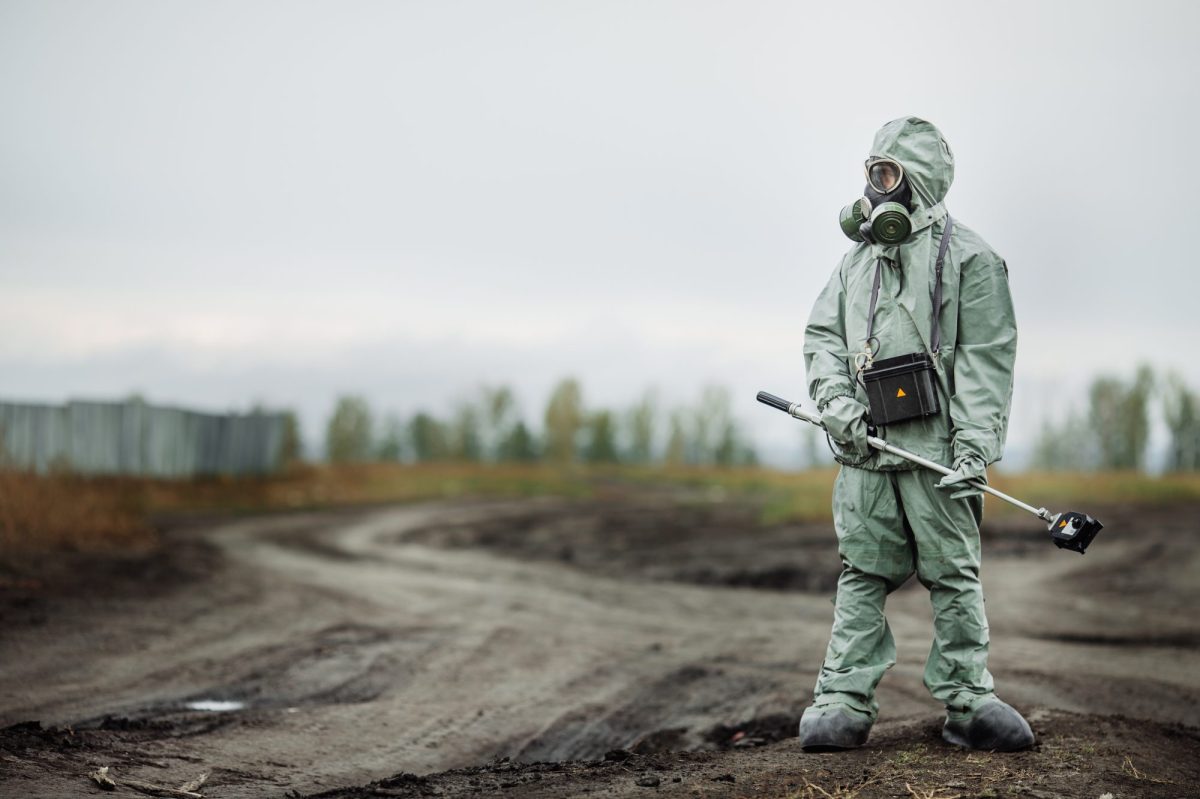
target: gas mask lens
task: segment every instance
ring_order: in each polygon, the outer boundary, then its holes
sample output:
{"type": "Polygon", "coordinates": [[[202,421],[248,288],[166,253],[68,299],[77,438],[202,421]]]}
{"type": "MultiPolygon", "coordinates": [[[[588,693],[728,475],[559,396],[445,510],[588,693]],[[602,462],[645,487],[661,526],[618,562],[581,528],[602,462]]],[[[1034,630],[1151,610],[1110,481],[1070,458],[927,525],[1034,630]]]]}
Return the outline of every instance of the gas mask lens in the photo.
{"type": "Polygon", "coordinates": [[[894,190],[900,183],[904,175],[902,166],[897,162],[887,159],[880,159],[876,160],[868,160],[865,165],[865,170],[868,183],[874,190],[882,194],[886,194],[894,190]]]}

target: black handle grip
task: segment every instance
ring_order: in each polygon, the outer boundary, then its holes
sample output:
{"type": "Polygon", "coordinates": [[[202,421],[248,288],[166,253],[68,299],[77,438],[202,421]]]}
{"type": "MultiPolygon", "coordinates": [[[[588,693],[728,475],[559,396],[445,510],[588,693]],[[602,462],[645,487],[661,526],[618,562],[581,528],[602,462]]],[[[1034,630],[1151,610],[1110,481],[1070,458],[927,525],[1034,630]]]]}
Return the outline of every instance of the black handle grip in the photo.
{"type": "Polygon", "coordinates": [[[792,403],[785,399],[763,391],[757,393],[757,400],[765,404],[787,413],[792,403]]]}

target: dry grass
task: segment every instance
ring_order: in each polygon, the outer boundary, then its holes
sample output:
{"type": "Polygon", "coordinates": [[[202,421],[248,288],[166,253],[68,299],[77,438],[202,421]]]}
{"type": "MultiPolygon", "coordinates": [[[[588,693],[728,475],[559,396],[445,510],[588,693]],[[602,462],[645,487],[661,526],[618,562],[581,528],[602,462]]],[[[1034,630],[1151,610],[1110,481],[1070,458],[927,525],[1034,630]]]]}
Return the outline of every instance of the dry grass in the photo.
{"type": "Polygon", "coordinates": [[[143,546],[154,542],[153,518],[167,514],[259,512],[457,497],[511,497],[549,494],[565,496],[585,495],[590,489],[585,473],[542,466],[485,467],[478,465],[443,464],[414,466],[395,464],[301,466],[277,476],[262,478],[213,478],[178,480],[82,476],[67,474],[34,475],[0,469],[0,552],[70,549],[81,550],[143,546]]]}
{"type": "Polygon", "coordinates": [[[65,475],[42,477],[19,473],[0,471],[0,553],[28,550],[74,550],[85,551],[109,548],[133,549],[151,545],[156,538],[133,497],[119,481],[95,480],[65,475]]]}
{"type": "Polygon", "coordinates": [[[915,799],[960,799],[961,794],[954,794],[942,793],[943,789],[939,788],[927,788],[915,787],[905,782],[905,787],[911,796],[915,799]]]}
{"type": "MultiPolygon", "coordinates": [[[[830,493],[836,469],[789,472],[763,468],[670,467],[514,465],[440,464],[305,465],[268,478],[211,478],[191,480],[156,480],[132,478],[89,478],[65,474],[38,476],[0,470],[0,551],[144,547],[154,540],[152,519],[165,514],[260,512],[451,498],[554,496],[605,498],[642,487],[675,488],[705,500],[744,499],[760,504],[763,524],[830,519],[830,493]]],[[[1028,474],[994,477],[998,487],[1036,505],[1044,503],[1058,510],[1116,503],[1162,504],[1200,500],[1200,475],[1177,475],[1155,478],[1134,474],[1028,474]]],[[[988,500],[988,514],[1001,516],[1021,513],[996,500],[988,500]]]]}
{"type": "MultiPolygon", "coordinates": [[[[1045,473],[1031,472],[1019,474],[990,474],[989,481],[992,486],[1036,507],[1044,506],[1054,512],[1076,510],[1087,513],[1093,507],[1118,504],[1160,505],[1200,501],[1200,474],[1174,474],[1153,477],[1133,472],[1079,473],[1045,473]]],[[[811,520],[830,518],[830,492],[836,470],[816,470],[802,473],[772,472],[764,479],[772,487],[773,505],[769,504],[765,512],[765,521],[811,520]]],[[[1026,515],[1022,511],[991,496],[984,499],[987,518],[1006,518],[1026,515]]]]}
{"type": "Polygon", "coordinates": [[[379,463],[347,465],[302,465],[276,476],[260,478],[211,478],[180,480],[107,477],[91,478],[67,474],[39,476],[0,470],[0,551],[117,548],[153,542],[153,519],[162,515],[265,512],[454,498],[506,498],[540,496],[601,497],[647,486],[676,487],[710,500],[735,496],[762,500],[769,517],[775,508],[826,515],[832,472],[794,475],[760,469],[553,466],[548,464],[504,465],[441,463],[415,465],[379,463]],[[796,505],[794,485],[807,500],[796,505]]]}
{"type": "Polygon", "coordinates": [[[876,783],[876,779],[872,778],[853,784],[839,784],[827,789],[810,781],[806,777],[804,788],[789,795],[787,799],[859,799],[862,790],[876,783]]]}
{"type": "MultiPolygon", "coordinates": [[[[1056,512],[1069,508],[1086,512],[1089,504],[1124,504],[1161,505],[1200,500],[1200,474],[1173,474],[1152,477],[1134,472],[1070,473],[1047,473],[1029,472],[1016,475],[997,475],[991,482],[997,488],[1036,506],[1045,505],[1056,512]]],[[[988,499],[988,514],[1006,515],[1010,513],[1019,514],[1023,512],[999,501],[988,499]]]]}
{"type": "Polygon", "coordinates": [[[1122,766],[1122,772],[1136,780],[1143,781],[1147,781],[1159,784],[1170,784],[1171,780],[1153,777],[1140,770],[1134,765],[1131,756],[1126,756],[1123,761],[1122,766]]]}

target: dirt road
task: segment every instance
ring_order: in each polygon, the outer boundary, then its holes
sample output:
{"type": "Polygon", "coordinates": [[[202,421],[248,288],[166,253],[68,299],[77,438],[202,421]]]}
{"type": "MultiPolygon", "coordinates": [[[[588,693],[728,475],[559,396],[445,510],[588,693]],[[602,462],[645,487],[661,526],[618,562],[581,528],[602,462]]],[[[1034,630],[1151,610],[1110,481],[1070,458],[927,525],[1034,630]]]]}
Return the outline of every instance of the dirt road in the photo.
{"type": "MultiPolygon", "coordinates": [[[[0,732],[0,795],[57,796],[88,790],[84,775],[101,765],[145,782],[174,786],[211,771],[205,794],[214,797],[282,796],[362,785],[339,796],[505,791],[510,795],[567,795],[589,784],[601,795],[636,793],[660,771],[660,789],[729,796],[749,794],[745,774],[778,774],[781,764],[809,763],[789,738],[808,699],[829,631],[838,555],[828,524],[758,527],[754,509],[706,497],[638,494],[591,501],[544,500],[454,503],[252,518],[171,529],[162,551],[118,559],[77,557],[21,567],[6,578],[0,646],[0,725],[20,725],[0,732]],[[401,772],[419,775],[486,764],[504,756],[513,760],[468,772],[366,785],[401,772]],[[518,766],[532,761],[597,760],[616,748],[604,766],[518,766]],[[692,766],[735,778],[695,782],[692,766]],[[553,789],[537,768],[569,780],[553,789]]],[[[985,529],[985,579],[997,691],[1034,718],[1044,746],[996,768],[1052,758],[1080,790],[1105,786],[1080,779],[1074,748],[1108,751],[1119,795],[1189,795],[1200,790],[1200,616],[1200,545],[1196,506],[1137,514],[1133,508],[1105,508],[1106,530],[1086,557],[1058,551],[1025,519],[985,529]]],[[[931,633],[927,594],[914,581],[889,599],[889,616],[899,644],[899,662],[880,687],[882,715],[872,744],[894,754],[919,744],[941,771],[965,758],[936,739],[939,710],[920,682],[931,633]]],[[[814,775],[844,782],[842,770],[864,771],[866,753],[814,762],[814,775]]],[[[766,785],[808,790],[796,771],[766,785]]]]}

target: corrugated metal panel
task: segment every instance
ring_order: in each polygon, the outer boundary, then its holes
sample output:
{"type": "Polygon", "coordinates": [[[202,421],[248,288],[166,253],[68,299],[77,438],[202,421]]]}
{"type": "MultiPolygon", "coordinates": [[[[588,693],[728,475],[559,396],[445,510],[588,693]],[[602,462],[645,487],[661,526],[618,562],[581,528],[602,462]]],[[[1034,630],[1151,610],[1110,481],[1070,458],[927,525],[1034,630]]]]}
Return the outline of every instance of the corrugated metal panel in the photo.
{"type": "Polygon", "coordinates": [[[213,415],[175,408],[153,406],[135,399],[124,403],[71,401],[65,406],[0,403],[0,457],[5,465],[44,473],[59,468],[82,474],[181,477],[222,474],[233,475],[258,475],[272,473],[281,467],[285,417],[281,414],[261,412],[246,414],[213,415]]]}

